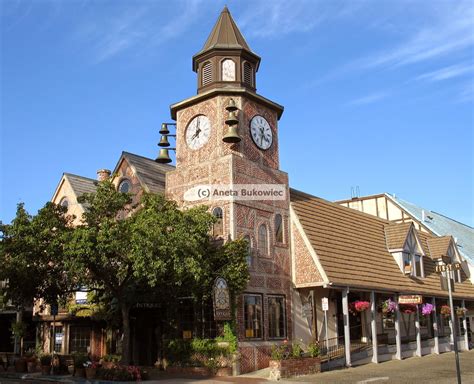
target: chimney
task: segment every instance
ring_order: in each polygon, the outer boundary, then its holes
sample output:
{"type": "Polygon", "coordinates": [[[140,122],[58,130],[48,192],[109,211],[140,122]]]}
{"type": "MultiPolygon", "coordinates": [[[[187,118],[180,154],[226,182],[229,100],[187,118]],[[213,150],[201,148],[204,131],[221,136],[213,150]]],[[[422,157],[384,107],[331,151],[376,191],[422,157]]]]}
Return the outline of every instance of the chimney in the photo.
{"type": "Polygon", "coordinates": [[[109,179],[111,175],[111,171],[107,169],[99,169],[97,172],[97,180],[99,181],[103,181],[109,179]]]}

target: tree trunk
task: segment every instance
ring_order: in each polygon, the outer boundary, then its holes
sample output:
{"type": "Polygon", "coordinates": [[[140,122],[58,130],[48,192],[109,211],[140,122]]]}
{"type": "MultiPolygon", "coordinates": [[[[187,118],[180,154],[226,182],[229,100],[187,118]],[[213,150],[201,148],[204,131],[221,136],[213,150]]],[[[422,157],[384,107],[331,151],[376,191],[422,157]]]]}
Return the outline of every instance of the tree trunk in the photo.
{"type": "Polygon", "coordinates": [[[130,326],[129,311],[130,309],[128,305],[124,303],[120,304],[122,317],[123,338],[122,345],[122,363],[128,365],[130,364],[130,326]]]}

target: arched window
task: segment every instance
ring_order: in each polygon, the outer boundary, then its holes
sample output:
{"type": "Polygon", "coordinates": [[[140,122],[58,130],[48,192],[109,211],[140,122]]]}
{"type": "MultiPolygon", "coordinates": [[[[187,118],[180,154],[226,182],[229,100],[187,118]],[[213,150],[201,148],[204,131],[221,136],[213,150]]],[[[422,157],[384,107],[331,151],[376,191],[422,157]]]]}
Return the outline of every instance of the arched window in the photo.
{"type": "Polygon", "coordinates": [[[224,59],[226,60],[223,60],[221,65],[222,81],[235,81],[235,64],[233,60],[229,59],[224,59]]]}
{"type": "Polygon", "coordinates": [[[244,240],[248,241],[247,242],[247,257],[246,255],[247,264],[250,268],[253,264],[253,257],[252,248],[251,239],[249,235],[245,235],[247,236],[244,236],[244,240]]]}
{"type": "Polygon", "coordinates": [[[211,62],[207,62],[203,65],[202,70],[202,87],[211,83],[213,79],[212,78],[212,64],[211,62]]]}
{"type": "Polygon", "coordinates": [[[268,235],[267,228],[265,224],[261,224],[259,228],[258,235],[258,246],[259,254],[262,255],[268,255],[268,235]]]}
{"type": "Polygon", "coordinates": [[[281,243],[283,243],[283,228],[282,217],[280,214],[276,214],[275,217],[274,223],[275,237],[275,241],[281,243]]]}
{"type": "Polygon", "coordinates": [[[121,181],[118,188],[118,191],[122,193],[129,193],[131,190],[131,185],[129,180],[127,179],[125,179],[121,181]]]}
{"type": "Polygon", "coordinates": [[[216,218],[216,221],[213,225],[213,236],[222,236],[223,234],[223,212],[222,208],[218,207],[217,207],[213,209],[212,213],[215,218],[216,218]]]}
{"type": "Polygon", "coordinates": [[[67,209],[69,204],[67,198],[65,197],[63,197],[60,201],[59,205],[67,209]]]}
{"type": "Polygon", "coordinates": [[[243,79],[244,83],[248,85],[253,86],[253,69],[250,63],[246,62],[243,65],[243,79]]]}

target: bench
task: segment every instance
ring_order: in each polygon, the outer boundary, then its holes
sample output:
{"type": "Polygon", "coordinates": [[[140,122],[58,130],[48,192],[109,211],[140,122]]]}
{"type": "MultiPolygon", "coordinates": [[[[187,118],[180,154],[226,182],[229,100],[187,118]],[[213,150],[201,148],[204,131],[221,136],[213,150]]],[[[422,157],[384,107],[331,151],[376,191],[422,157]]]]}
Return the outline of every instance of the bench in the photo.
{"type": "Polygon", "coordinates": [[[16,357],[16,356],[14,353],[10,352],[0,352],[0,364],[3,368],[4,371],[7,371],[10,366],[14,366],[14,361],[16,357]]]}

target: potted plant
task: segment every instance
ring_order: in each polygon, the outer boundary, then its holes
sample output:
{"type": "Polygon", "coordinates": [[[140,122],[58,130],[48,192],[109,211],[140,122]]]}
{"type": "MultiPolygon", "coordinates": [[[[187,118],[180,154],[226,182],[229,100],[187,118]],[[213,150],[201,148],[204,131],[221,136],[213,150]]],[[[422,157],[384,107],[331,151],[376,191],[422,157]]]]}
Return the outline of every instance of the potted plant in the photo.
{"type": "Polygon", "coordinates": [[[108,369],[113,368],[118,364],[121,359],[121,357],[120,355],[108,354],[102,357],[101,364],[102,368],[108,369]]]}
{"type": "Polygon", "coordinates": [[[93,379],[95,379],[97,371],[98,366],[97,362],[86,361],[88,362],[84,363],[85,372],[85,376],[88,380],[93,379]]]}
{"type": "Polygon", "coordinates": [[[401,304],[399,307],[401,312],[405,314],[411,314],[416,312],[417,310],[417,305],[415,304],[401,304]]]}
{"type": "Polygon", "coordinates": [[[386,314],[390,313],[394,313],[397,307],[397,303],[390,298],[382,302],[381,309],[382,313],[386,314]]]}
{"type": "Polygon", "coordinates": [[[463,307],[458,307],[457,306],[456,311],[457,316],[462,317],[464,317],[467,313],[468,312],[467,308],[463,307]]]}
{"type": "Polygon", "coordinates": [[[450,306],[446,305],[442,305],[440,309],[440,314],[446,317],[450,316],[451,314],[451,310],[450,306]]]}
{"type": "Polygon", "coordinates": [[[40,356],[41,371],[43,375],[49,375],[51,371],[51,367],[52,357],[50,354],[44,354],[40,356]]]}
{"type": "Polygon", "coordinates": [[[370,308],[370,302],[366,301],[358,300],[354,302],[354,309],[358,312],[363,312],[370,308]]]}
{"type": "Polygon", "coordinates": [[[85,377],[85,365],[88,361],[88,360],[87,356],[80,354],[76,354],[74,357],[74,365],[75,371],[74,376],[79,377],[85,377]]]}
{"type": "Polygon", "coordinates": [[[429,303],[424,303],[421,308],[421,314],[424,316],[429,316],[434,310],[434,305],[433,305],[429,303]]]}

